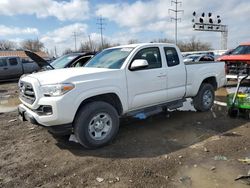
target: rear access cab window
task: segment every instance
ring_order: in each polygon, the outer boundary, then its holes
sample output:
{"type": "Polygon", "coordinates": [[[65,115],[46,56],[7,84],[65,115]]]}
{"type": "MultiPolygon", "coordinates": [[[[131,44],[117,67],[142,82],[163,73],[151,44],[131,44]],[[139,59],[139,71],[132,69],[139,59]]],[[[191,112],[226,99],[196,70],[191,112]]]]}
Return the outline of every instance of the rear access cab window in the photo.
{"type": "Polygon", "coordinates": [[[166,55],[167,65],[170,67],[175,66],[180,64],[180,62],[178,54],[175,48],[173,47],[164,47],[165,57],[166,55]]]}
{"type": "Polygon", "coordinates": [[[18,62],[16,58],[9,58],[9,64],[10,66],[14,66],[18,65],[18,62]]]}

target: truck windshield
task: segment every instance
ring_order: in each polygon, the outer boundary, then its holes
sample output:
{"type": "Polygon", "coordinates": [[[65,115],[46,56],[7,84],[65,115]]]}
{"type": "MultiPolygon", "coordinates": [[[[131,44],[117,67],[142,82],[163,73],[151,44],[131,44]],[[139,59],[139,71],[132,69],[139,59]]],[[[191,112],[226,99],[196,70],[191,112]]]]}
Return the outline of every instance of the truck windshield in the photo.
{"type": "Polygon", "coordinates": [[[65,68],[65,67],[67,64],[78,56],[80,55],[77,54],[68,54],[70,55],[65,55],[57,59],[50,64],[56,69],[65,68]]]}
{"type": "Polygon", "coordinates": [[[243,46],[239,46],[230,53],[233,55],[237,55],[246,54],[250,54],[250,46],[241,45],[243,46]]]}
{"type": "Polygon", "coordinates": [[[92,58],[85,66],[86,67],[104,68],[115,69],[120,69],[124,62],[127,57],[133,49],[134,48],[128,47],[130,48],[118,48],[108,49],[101,52],[92,58]]]}

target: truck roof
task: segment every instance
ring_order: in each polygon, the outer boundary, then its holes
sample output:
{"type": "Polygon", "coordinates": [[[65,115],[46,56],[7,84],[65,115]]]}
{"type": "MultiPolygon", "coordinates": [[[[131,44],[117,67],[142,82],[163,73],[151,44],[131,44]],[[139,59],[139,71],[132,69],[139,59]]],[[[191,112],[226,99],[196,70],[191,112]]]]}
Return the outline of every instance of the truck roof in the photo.
{"type": "Polygon", "coordinates": [[[135,48],[137,47],[150,45],[151,46],[156,46],[167,45],[173,47],[175,47],[175,45],[170,43],[138,43],[134,44],[130,44],[117,46],[109,48],[109,49],[120,48],[135,48]]]}

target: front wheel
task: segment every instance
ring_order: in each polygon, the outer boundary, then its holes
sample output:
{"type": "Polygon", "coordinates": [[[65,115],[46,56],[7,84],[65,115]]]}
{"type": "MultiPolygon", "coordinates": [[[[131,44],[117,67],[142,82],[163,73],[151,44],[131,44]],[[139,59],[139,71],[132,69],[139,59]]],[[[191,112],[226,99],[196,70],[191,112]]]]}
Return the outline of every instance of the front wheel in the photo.
{"type": "Polygon", "coordinates": [[[210,110],[214,103],[215,94],[214,93],[214,89],[212,85],[211,84],[203,83],[200,88],[197,95],[193,98],[193,103],[194,107],[197,111],[204,112],[210,110]]]}
{"type": "Polygon", "coordinates": [[[80,144],[87,148],[91,149],[100,147],[106,145],[113,140],[117,133],[119,129],[119,119],[118,114],[115,108],[111,105],[105,102],[99,101],[87,104],[80,109],[78,113],[74,122],[74,132],[80,144]]]}

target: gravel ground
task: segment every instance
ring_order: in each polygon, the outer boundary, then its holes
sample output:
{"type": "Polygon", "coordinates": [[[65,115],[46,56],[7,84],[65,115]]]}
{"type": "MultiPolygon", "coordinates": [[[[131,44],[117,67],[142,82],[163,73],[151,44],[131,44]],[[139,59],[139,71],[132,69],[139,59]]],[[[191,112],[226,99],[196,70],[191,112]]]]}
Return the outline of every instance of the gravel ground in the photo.
{"type": "MultiPolygon", "coordinates": [[[[17,98],[17,85],[14,81],[9,83],[0,83],[0,159],[0,187],[23,187],[27,188],[32,187],[180,187],[207,188],[215,187],[222,188],[233,187],[238,188],[250,187],[245,182],[233,180],[240,174],[247,175],[250,166],[239,161],[240,158],[250,157],[250,125],[249,120],[241,119],[231,119],[227,116],[226,107],[215,105],[211,111],[203,113],[194,112],[188,105],[180,110],[171,112],[167,114],[162,113],[144,120],[122,119],[118,136],[113,143],[103,148],[95,150],[86,150],[76,143],[68,141],[68,137],[54,137],[41,127],[35,126],[27,122],[21,122],[17,117],[16,106],[19,102],[17,98]]],[[[220,89],[217,93],[217,100],[225,103],[226,89],[220,89]]]]}

